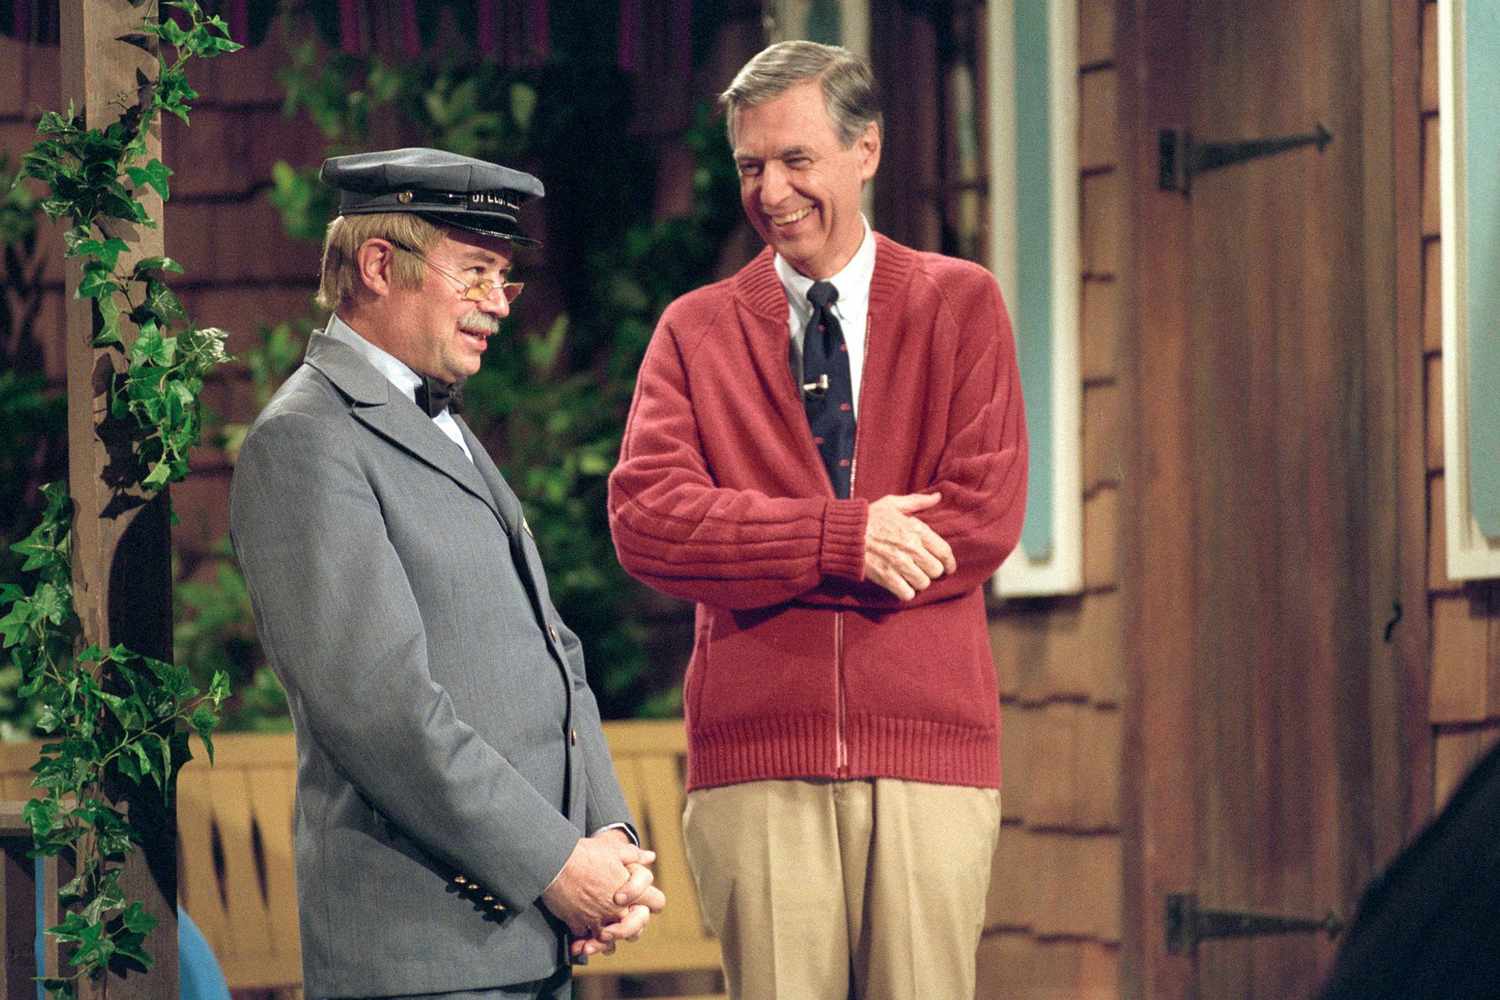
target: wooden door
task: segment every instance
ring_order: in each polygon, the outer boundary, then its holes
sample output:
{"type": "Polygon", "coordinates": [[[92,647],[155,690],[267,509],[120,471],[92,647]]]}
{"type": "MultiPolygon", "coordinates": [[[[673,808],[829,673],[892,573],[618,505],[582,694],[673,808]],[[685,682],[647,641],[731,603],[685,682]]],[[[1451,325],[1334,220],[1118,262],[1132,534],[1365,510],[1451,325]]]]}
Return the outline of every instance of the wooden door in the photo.
{"type": "Polygon", "coordinates": [[[1126,996],[1215,1000],[1306,997],[1314,990],[1335,947],[1326,935],[1311,933],[1203,941],[1176,955],[1166,949],[1167,896],[1192,895],[1201,907],[1305,917],[1351,913],[1362,886],[1399,843],[1404,826],[1400,696],[1385,635],[1397,589],[1393,405],[1393,197],[1390,192],[1389,4],[1294,0],[1128,0],[1122,3],[1122,53],[1135,64],[1137,88],[1125,98],[1134,206],[1135,267],[1128,287],[1132,401],[1124,508],[1127,639],[1133,675],[1127,756],[1126,996]],[[1312,132],[1321,123],[1334,137],[1321,153],[1312,145],[1193,176],[1189,194],[1159,189],[1160,131],[1188,130],[1196,143],[1274,138],[1312,132]]]}

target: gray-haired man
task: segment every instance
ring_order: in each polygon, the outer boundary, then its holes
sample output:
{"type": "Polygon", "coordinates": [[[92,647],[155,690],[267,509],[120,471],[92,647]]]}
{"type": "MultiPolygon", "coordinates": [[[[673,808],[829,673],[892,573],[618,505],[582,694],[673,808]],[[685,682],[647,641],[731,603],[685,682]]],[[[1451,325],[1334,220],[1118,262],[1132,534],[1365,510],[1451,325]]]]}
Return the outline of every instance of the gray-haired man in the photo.
{"type": "Polygon", "coordinates": [[[665,310],[643,364],[610,496],[611,523],[621,564],[653,587],[698,602],[694,650],[684,686],[690,793],[683,824],[705,916],[721,938],[731,995],[752,998],[971,998],[991,859],[999,827],[999,702],[981,589],[1019,537],[1026,482],[1025,424],[1010,326],[993,277],[977,265],[904,247],[871,231],[860,212],[861,191],[880,163],[881,117],[869,68],[845,50],[803,41],[772,45],[745,65],[723,96],[746,215],[769,246],[733,277],[683,296],[665,310]]]}

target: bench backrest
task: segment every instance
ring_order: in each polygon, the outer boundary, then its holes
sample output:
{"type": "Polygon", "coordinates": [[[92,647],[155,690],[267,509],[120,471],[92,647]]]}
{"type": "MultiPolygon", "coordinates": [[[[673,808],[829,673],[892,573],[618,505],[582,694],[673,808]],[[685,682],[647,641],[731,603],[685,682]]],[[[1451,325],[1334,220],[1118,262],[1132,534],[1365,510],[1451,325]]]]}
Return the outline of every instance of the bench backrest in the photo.
{"type": "MultiPolygon", "coordinates": [[[[296,760],[292,734],[225,734],[215,738],[216,762],[211,768],[201,754],[184,768],[178,785],[179,897],[214,949],[231,989],[260,989],[299,986],[301,974],[291,836],[296,760]]],[[[657,851],[656,880],[669,897],[669,906],[640,940],[577,970],[580,975],[625,975],[718,969],[720,949],[704,929],[687,864],[681,829],[685,743],[681,720],[612,722],[604,726],[624,790],[646,844],[657,851]]],[[[20,800],[31,796],[29,767],[37,760],[38,743],[0,745],[0,799],[20,800]]]]}

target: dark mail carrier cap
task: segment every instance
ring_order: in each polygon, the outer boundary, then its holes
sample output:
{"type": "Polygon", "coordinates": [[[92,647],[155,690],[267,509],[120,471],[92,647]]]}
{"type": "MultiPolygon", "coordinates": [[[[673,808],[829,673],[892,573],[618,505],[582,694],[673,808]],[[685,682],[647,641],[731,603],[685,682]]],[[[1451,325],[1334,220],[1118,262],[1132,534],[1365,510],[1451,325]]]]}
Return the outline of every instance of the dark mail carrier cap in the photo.
{"type": "Polygon", "coordinates": [[[528,199],[544,197],[543,183],[528,173],[442,150],[415,147],[340,156],[327,159],[322,166],[319,179],[340,192],[339,215],[403,212],[419,214],[433,222],[505,239],[519,246],[537,246],[538,242],[523,235],[518,222],[519,209],[528,199]]]}

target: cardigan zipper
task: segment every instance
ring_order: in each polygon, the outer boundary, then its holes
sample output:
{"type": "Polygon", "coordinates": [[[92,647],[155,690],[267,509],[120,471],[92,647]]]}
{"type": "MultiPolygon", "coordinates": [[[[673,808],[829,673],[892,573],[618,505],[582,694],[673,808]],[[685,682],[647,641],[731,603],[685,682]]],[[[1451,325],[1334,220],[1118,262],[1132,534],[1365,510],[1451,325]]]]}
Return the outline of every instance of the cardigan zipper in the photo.
{"type": "MultiPolygon", "coordinates": [[[[844,612],[835,612],[835,660],[837,704],[836,735],[836,774],[842,778],[848,776],[850,768],[847,729],[847,705],[844,656],[844,612]]],[[[860,424],[856,419],[853,454],[851,459],[849,496],[854,497],[858,466],[858,447],[860,424]]],[[[864,338],[864,360],[868,360],[869,346],[869,334],[872,318],[867,310],[864,338]]],[[[862,378],[859,397],[862,399],[865,385],[862,378]]]]}
{"type": "Polygon", "coordinates": [[[847,777],[849,772],[848,749],[846,727],[846,701],[843,659],[843,626],[844,612],[835,612],[835,656],[837,699],[837,728],[836,773],[841,778],[847,777]]]}

